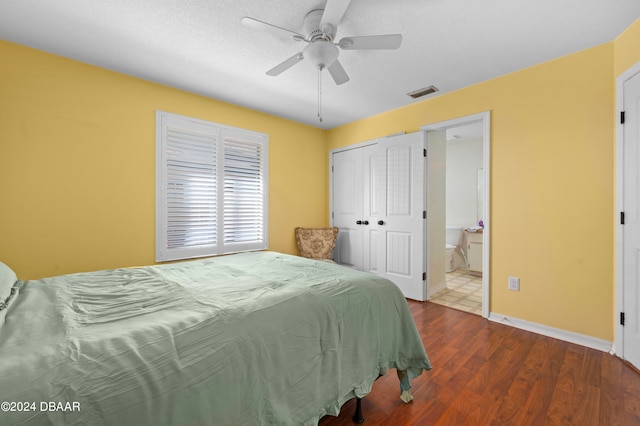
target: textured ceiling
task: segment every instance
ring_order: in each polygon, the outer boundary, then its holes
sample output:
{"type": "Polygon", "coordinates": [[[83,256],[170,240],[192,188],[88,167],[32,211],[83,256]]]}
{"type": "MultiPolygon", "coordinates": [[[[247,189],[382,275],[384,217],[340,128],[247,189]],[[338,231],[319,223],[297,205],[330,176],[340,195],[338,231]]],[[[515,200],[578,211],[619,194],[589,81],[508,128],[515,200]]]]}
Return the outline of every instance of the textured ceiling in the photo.
{"type": "Polygon", "coordinates": [[[317,119],[318,98],[318,72],[304,61],[276,77],[265,76],[266,71],[302,49],[302,43],[249,29],[238,22],[245,15],[302,33],[302,19],[309,10],[325,7],[325,0],[218,0],[99,0],[0,0],[0,38],[109,69],[323,128],[329,128],[416,102],[406,93],[433,84],[441,91],[421,99],[432,97],[612,40],[640,16],[640,0],[352,0],[338,29],[337,39],[347,36],[401,33],[404,40],[399,50],[341,51],[339,59],[352,80],[337,87],[328,74],[323,72],[322,105],[324,120],[321,124],[317,119]]]}

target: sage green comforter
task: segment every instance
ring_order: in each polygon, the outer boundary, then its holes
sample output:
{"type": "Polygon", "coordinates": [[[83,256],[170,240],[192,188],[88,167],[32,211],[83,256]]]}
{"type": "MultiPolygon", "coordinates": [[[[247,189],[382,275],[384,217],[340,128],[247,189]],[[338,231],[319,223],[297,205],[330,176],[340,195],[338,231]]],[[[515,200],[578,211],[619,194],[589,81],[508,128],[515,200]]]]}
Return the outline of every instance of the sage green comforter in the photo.
{"type": "Polygon", "coordinates": [[[11,402],[23,411],[0,411],[0,424],[53,425],[315,425],[324,414],[337,414],[341,405],[354,396],[366,396],[378,375],[390,368],[406,370],[409,380],[431,367],[405,300],[398,288],[388,280],[337,265],[271,252],[256,252],[166,265],[82,273],[18,283],[18,293],[7,309],[5,323],[0,326],[0,401],[11,402]]]}

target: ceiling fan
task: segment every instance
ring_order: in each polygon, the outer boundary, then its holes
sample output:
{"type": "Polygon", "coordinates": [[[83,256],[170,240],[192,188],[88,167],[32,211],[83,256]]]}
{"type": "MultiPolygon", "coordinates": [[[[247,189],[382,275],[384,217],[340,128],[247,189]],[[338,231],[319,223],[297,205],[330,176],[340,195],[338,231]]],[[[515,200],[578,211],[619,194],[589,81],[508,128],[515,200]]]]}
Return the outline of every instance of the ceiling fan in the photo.
{"type": "Polygon", "coordinates": [[[307,44],[302,50],[266,72],[270,76],[276,76],[287,70],[301,61],[307,60],[320,71],[326,68],[337,85],[348,82],[350,78],[338,60],[339,50],[398,49],[402,41],[402,35],[398,34],[345,37],[336,43],[334,41],[338,26],[352,0],[327,0],[325,8],[312,10],[303,18],[303,30],[306,35],[249,17],[243,17],[240,21],[242,25],[279,36],[285,36],[293,40],[307,44]]]}

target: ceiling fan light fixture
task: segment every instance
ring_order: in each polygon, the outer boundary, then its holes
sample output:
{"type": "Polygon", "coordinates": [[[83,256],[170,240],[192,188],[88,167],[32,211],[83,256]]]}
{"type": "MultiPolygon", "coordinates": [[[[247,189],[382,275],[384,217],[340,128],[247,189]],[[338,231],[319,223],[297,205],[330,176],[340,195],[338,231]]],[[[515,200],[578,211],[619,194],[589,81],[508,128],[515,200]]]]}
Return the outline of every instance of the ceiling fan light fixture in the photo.
{"type": "Polygon", "coordinates": [[[307,45],[303,52],[305,59],[309,60],[314,67],[321,69],[328,67],[338,58],[339,52],[338,48],[333,44],[326,41],[318,40],[307,45]]]}

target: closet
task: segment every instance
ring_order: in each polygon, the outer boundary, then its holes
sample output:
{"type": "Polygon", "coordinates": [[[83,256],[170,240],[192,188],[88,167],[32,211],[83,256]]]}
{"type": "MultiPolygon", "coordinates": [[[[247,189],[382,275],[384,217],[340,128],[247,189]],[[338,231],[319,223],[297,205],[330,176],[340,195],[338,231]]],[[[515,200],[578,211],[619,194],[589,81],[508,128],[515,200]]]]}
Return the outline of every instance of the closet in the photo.
{"type": "Polygon", "coordinates": [[[335,261],[346,266],[384,276],[397,284],[407,298],[426,301],[426,267],[425,250],[426,246],[425,231],[426,224],[425,189],[425,132],[417,132],[378,139],[332,151],[331,156],[331,221],[339,230],[334,256],[335,261]]]}

